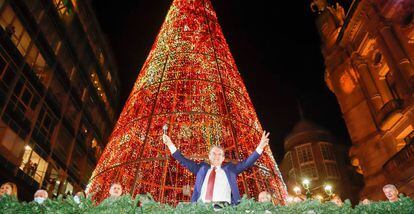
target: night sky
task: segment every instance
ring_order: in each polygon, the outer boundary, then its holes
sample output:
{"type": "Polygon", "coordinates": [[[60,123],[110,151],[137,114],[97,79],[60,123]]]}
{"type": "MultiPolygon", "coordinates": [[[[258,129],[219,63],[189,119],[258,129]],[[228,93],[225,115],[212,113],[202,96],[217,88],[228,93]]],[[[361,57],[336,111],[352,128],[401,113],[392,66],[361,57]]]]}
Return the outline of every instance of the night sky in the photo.
{"type": "MultiPolygon", "coordinates": [[[[324,64],[320,49],[320,42],[314,22],[315,18],[310,9],[308,1],[289,0],[285,1],[270,1],[212,0],[212,2],[224,34],[251,98],[263,128],[271,132],[270,143],[276,159],[280,161],[283,155],[283,140],[300,119],[298,103],[302,106],[304,117],[328,129],[341,141],[346,143],[349,139],[348,134],[338,104],[334,95],[327,87],[324,82],[324,64]]],[[[93,0],[93,5],[96,10],[98,20],[112,47],[119,69],[122,88],[121,103],[122,107],[128,95],[157,35],[171,4],[172,0],[131,0],[127,1],[99,0],[93,0]]]]}

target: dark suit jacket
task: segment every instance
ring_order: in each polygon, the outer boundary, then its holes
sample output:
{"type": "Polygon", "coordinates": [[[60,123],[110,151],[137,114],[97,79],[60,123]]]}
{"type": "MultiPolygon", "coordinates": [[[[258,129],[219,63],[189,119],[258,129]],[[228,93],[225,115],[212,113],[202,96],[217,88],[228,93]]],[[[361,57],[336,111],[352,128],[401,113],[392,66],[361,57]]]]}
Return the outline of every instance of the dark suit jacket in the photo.
{"type": "MultiPolygon", "coordinates": [[[[228,163],[222,166],[222,168],[225,172],[227,178],[231,189],[231,204],[235,205],[235,204],[239,203],[240,199],[241,199],[237,183],[237,175],[252,166],[255,162],[260,156],[255,150],[248,158],[243,161],[236,164],[228,163]]],[[[197,163],[184,157],[179,150],[178,150],[171,155],[176,159],[180,164],[189,170],[196,175],[196,180],[191,200],[192,202],[196,202],[200,198],[201,190],[204,180],[206,176],[207,172],[211,167],[208,163],[203,162],[197,163]]]]}

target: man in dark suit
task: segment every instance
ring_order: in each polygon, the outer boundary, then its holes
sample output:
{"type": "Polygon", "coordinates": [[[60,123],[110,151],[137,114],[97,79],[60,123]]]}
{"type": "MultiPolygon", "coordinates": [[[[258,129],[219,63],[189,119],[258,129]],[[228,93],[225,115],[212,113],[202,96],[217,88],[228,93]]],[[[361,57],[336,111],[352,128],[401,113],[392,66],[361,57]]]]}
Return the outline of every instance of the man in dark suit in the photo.
{"type": "Polygon", "coordinates": [[[237,183],[237,175],[252,166],[262,153],[264,148],[268,145],[269,139],[268,137],[270,133],[264,131],[259,144],[255,151],[245,160],[236,164],[228,163],[222,166],[224,159],[224,151],[222,147],[217,145],[212,146],[209,152],[209,159],[210,163],[203,162],[197,163],[184,157],[172,142],[170,138],[165,133],[163,136],[163,141],[168,147],[174,158],[183,166],[196,175],[196,181],[191,201],[194,202],[198,201],[207,202],[226,202],[234,205],[238,203],[241,199],[237,183]]]}

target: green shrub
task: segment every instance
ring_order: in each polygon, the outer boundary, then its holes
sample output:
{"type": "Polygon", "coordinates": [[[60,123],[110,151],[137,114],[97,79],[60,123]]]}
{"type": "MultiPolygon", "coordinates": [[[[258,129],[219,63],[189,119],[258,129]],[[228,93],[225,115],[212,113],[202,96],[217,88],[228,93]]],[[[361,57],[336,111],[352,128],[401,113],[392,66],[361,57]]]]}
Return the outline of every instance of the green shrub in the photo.
{"type": "Polygon", "coordinates": [[[8,196],[4,196],[0,198],[0,213],[10,214],[31,213],[51,213],[55,214],[78,213],[94,214],[101,213],[128,213],[132,214],[147,213],[183,213],[181,214],[194,213],[200,214],[209,213],[286,213],[315,214],[344,214],[359,213],[357,214],[379,213],[414,214],[414,201],[407,197],[402,196],[398,202],[373,202],[368,205],[358,205],[353,208],[347,199],[343,206],[338,206],[330,202],[322,203],[316,200],[309,200],[299,203],[291,204],[284,206],[275,206],[270,203],[258,203],[252,199],[244,197],[239,205],[235,206],[226,206],[219,210],[215,210],[212,204],[196,203],[180,203],[175,207],[154,201],[150,195],[138,195],[134,198],[128,195],[124,195],[117,199],[107,199],[97,205],[89,198],[82,198],[79,205],[70,197],[65,198],[60,197],[52,200],[47,200],[42,204],[38,204],[34,202],[18,202],[15,198],[8,196]]]}

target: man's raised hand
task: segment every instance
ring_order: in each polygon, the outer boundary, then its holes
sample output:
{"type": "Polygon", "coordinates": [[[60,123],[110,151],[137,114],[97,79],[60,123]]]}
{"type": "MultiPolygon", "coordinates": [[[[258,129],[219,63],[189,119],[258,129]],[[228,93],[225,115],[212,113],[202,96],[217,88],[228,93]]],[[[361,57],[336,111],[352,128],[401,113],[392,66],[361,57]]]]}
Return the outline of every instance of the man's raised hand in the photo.
{"type": "Polygon", "coordinates": [[[267,146],[269,142],[269,138],[268,138],[270,134],[270,132],[263,131],[263,132],[258,148],[262,149],[262,150],[267,146]]]}
{"type": "Polygon", "coordinates": [[[170,137],[165,134],[163,134],[162,139],[164,144],[168,146],[168,147],[174,144],[172,142],[170,138],[170,137]]]}

